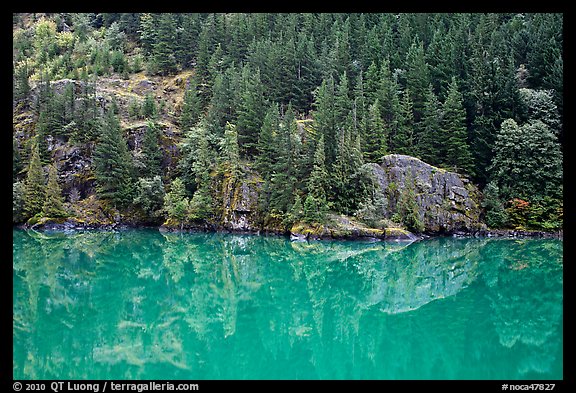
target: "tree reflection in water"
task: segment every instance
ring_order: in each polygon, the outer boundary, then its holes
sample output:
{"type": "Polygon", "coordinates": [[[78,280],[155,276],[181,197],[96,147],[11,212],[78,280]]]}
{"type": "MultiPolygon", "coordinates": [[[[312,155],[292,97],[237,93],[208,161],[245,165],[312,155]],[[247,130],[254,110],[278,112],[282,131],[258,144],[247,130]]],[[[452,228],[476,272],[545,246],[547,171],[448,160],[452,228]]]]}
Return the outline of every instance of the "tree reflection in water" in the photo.
{"type": "Polygon", "coordinates": [[[14,378],[40,379],[298,379],[539,379],[562,378],[562,242],[557,240],[433,239],[409,244],[377,242],[294,242],[275,237],[208,234],[161,233],[153,230],[101,231],[67,234],[15,230],[13,246],[14,378]]]}

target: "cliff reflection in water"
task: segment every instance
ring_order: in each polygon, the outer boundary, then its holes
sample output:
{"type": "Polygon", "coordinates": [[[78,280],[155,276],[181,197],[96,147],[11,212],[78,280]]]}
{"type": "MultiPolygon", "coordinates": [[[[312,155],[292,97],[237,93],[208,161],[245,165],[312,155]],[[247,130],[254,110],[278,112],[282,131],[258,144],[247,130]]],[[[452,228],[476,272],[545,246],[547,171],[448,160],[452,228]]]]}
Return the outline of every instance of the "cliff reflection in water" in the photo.
{"type": "Polygon", "coordinates": [[[293,243],[283,238],[213,234],[165,234],[150,230],[134,230],[122,232],[52,233],[13,231],[14,341],[13,375],[15,379],[354,379],[562,379],[562,240],[435,239],[409,244],[395,243],[329,242],[293,243]]]}

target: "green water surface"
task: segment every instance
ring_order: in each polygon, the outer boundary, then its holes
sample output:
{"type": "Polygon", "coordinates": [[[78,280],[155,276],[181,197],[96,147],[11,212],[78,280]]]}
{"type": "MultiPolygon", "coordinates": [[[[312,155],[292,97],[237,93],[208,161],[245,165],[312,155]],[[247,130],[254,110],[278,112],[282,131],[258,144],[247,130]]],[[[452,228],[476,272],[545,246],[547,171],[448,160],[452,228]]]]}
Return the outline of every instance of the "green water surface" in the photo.
{"type": "Polygon", "coordinates": [[[563,379],[563,257],[561,240],[434,239],[412,243],[318,241],[314,242],[291,242],[285,238],[243,235],[161,233],[156,230],[98,231],[71,234],[13,230],[13,378],[18,379],[502,379],[563,379]]]}

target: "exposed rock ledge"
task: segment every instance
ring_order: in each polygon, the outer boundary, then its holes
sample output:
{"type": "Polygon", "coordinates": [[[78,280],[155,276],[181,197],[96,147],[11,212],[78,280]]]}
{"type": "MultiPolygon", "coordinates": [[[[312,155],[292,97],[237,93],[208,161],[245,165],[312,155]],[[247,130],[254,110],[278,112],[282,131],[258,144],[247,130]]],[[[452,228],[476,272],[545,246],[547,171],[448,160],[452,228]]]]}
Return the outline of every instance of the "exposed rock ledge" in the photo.
{"type": "Polygon", "coordinates": [[[418,218],[422,224],[425,233],[435,234],[452,233],[457,231],[474,232],[487,229],[486,225],[481,221],[480,193],[476,186],[466,178],[456,173],[432,166],[414,157],[396,154],[383,156],[381,164],[365,164],[365,168],[371,174],[386,202],[386,206],[382,212],[385,218],[390,219],[396,214],[402,214],[402,204],[406,204],[408,199],[414,199],[407,202],[415,204],[418,218]]]}
{"type": "Polygon", "coordinates": [[[418,236],[402,228],[394,227],[390,227],[383,229],[368,227],[346,216],[336,215],[329,215],[328,220],[328,224],[323,225],[317,224],[307,224],[300,222],[293,225],[290,231],[290,236],[292,240],[308,240],[331,239],[368,240],[384,240],[415,241],[423,238],[423,236],[418,236]]]}

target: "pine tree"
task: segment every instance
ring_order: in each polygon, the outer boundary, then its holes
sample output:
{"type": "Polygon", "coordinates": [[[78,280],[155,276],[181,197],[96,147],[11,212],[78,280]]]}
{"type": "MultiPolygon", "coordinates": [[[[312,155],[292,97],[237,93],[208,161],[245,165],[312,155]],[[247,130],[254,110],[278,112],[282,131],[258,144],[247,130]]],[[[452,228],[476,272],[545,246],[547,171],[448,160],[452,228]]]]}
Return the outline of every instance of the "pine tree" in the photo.
{"type": "Polygon", "coordinates": [[[31,156],[25,181],[25,197],[24,210],[25,218],[29,218],[41,212],[43,207],[46,192],[45,187],[45,180],[39,153],[38,142],[36,139],[31,147],[31,156]]]}
{"type": "Polygon", "coordinates": [[[44,217],[57,218],[63,218],[68,216],[68,214],[64,208],[64,202],[61,191],[61,188],[57,180],[57,167],[53,164],[49,166],[48,177],[48,182],[46,188],[45,199],[42,211],[44,217]]]}
{"type": "Polygon", "coordinates": [[[191,76],[189,80],[184,94],[183,103],[180,119],[180,127],[184,132],[184,133],[191,129],[199,120],[202,113],[202,104],[200,96],[198,94],[198,85],[195,76],[191,76]]]}
{"type": "Polygon", "coordinates": [[[163,157],[161,143],[161,132],[157,124],[149,120],[147,122],[142,142],[142,152],[144,157],[143,162],[144,166],[141,171],[141,177],[153,177],[162,173],[162,161],[163,157]]]}
{"type": "Polygon", "coordinates": [[[462,96],[459,91],[456,79],[453,77],[448,89],[448,94],[443,106],[443,115],[441,125],[442,133],[446,136],[445,144],[446,152],[445,165],[459,170],[465,173],[471,173],[473,169],[473,163],[469,145],[467,141],[466,118],[466,114],[463,105],[462,96]]]}
{"type": "Polygon", "coordinates": [[[353,124],[352,115],[350,112],[339,131],[336,159],[334,163],[330,168],[330,198],[335,210],[346,214],[350,214],[356,210],[358,192],[357,185],[353,182],[355,174],[363,163],[362,156],[358,139],[353,136],[353,124]]]}
{"type": "Polygon", "coordinates": [[[227,74],[218,74],[215,78],[213,86],[213,90],[211,99],[206,116],[209,134],[219,138],[223,137],[224,133],[224,129],[227,122],[233,122],[233,114],[231,113],[232,103],[232,93],[230,87],[230,82],[227,74]]]}
{"type": "Polygon", "coordinates": [[[429,72],[424,53],[423,43],[416,38],[415,38],[411,45],[406,58],[406,87],[410,94],[410,97],[413,104],[414,123],[418,128],[424,109],[425,96],[430,80],[429,72]]]}
{"type": "MultiPolygon", "coordinates": [[[[214,202],[210,190],[210,185],[211,155],[212,155],[207,138],[207,131],[204,123],[200,123],[192,129],[192,133],[194,140],[194,147],[193,149],[195,158],[192,167],[192,171],[195,176],[196,190],[190,202],[189,206],[188,217],[193,221],[202,221],[207,219],[212,215],[214,202]]],[[[227,126],[227,132],[226,137],[233,138],[233,126],[229,132],[227,126]]],[[[236,155],[238,151],[237,140],[236,141],[236,146],[232,147],[226,146],[227,150],[236,148],[236,155]]],[[[227,152],[230,157],[235,153],[227,152]]],[[[234,165],[232,165],[232,172],[234,173],[234,165]]],[[[235,141],[230,141],[231,145],[235,141]]]]}
{"type": "Polygon", "coordinates": [[[93,155],[94,172],[97,185],[97,193],[101,198],[111,200],[113,204],[119,207],[126,207],[133,199],[132,193],[133,189],[133,168],[131,155],[128,149],[127,144],[122,134],[118,118],[109,110],[105,118],[101,123],[100,128],[100,137],[96,145],[93,155]]]}
{"type": "Polygon", "coordinates": [[[377,98],[373,104],[369,106],[368,112],[367,131],[365,141],[364,158],[366,162],[379,162],[382,156],[387,155],[387,136],[385,126],[380,113],[380,104],[377,98]]]}
{"type": "Polygon", "coordinates": [[[309,177],[307,185],[308,193],[318,200],[322,200],[326,201],[327,197],[326,191],[329,186],[329,175],[326,168],[324,148],[324,137],[322,134],[316,146],[312,171],[309,177]]]}
{"type": "Polygon", "coordinates": [[[316,93],[314,105],[315,109],[313,113],[314,124],[317,134],[324,136],[326,162],[329,167],[335,161],[337,140],[336,132],[337,128],[337,121],[335,99],[335,90],[333,77],[323,81],[316,93]]]}
{"type": "MultiPolygon", "coordinates": [[[[192,151],[193,159],[192,164],[190,168],[195,177],[195,182],[197,189],[208,189],[210,184],[210,171],[212,167],[212,163],[211,158],[213,154],[208,143],[207,132],[206,126],[201,122],[191,130],[190,135],[192,146],[191,153],[192,151]]],[[[236,149],[237,153],[237,146],[229,148],[232,150],[236,149]]],[[[231,157],[234,153],[227,152],[231,157]]],[[[234,140],[229,142],[233,144],[234,140]]],[[[232,139],[233,136],[228,135],[232,139]]]]}
{"type": "Polygon", "coordinates": [[[451,63],[449,35],[443,30],[445,29],[437,28],[434,33],[430,44],[426,51],[426,61],[429,65],[430,77],[430,82],[433,84],[434,90],[438,95],[439,99],[444,100],[447,94],[448,86],[451,76],[454,72],[454,67],[451,63]]]}
{"type": "Polygon", "coordinates": [[[308,194],[304,204],[304,215],[305,221],[310,223],[315,222],[323,222],[328,211],[327,192],[329,185],[330,177],[327,171],[325,163],[324,146],[324,142],[323,135],[321,135],[316,147],[313,164],[313,168],[307,183],[308,194]]]}
{"type": "Polygon", "coordinates": [[[441,132],[440,126],[442,118],[442,107],[430,83],[425,99],[424,111],[422,115],[420,140],[417,143],[417,150],[422,160],[433,165],[438,165],[443,162],[446,154],[446,147],[445,134],[441,132]]]}
{"type": "Polygon", "coordinates": [[[367,102],[374,102],[377,98],[381,99],[380,94],[381,94],[380,89],[381,87],[380,72],[375,62],[372,62],[368,68],[365,75],[365,79],[364,89],[365,95],[367,102]]]}
{"type": "Polygon", "coordinates": [[[200,33],[200,15],[197,13],[186,13],[181,15],[182,19],[182,28],[177,30],[178,36],[176,43],[177,47],[176,52],[178,63],[182,65],[183,68],[191,67],[192,61],[196,58],[198,47],[198,37],[200,33]]]}
{"type": "Polygon", "coordinates": [[[161,75],[166,75],[171,74],[177,71],[177,65],[175,55],[175,34],[176,30],[174,22],[173,15],[168,13],[162,13],[159,19],[156,34],[156,39],[152,46],[153,48],[153,59],[158,71],[161,75]]]}
{"type": "MultiPolygon", "coordinates": [[[[385,125],[390,143],[388,144],[391,150],[393,150],[393,143],[392,139],[398,128],[398,121],[401,109],[400,108],[399,87],[396,78],[391,74],[389,58],[385,58],[382,63],[379,74],[380,78],[378,81],[378,89],[376,93],[379,100],[380,108],[380,113],[385,125]]],[[[370,101],[371,102],[375,102],[375,99],[370,101]]]]}
{"type": "Polygon", "coordinates": [[[196,74],[198,78],[198,82],[202,92],[201,96],[205,104],[207,101],[208,93],[212,86],[209,76],[209,65],[212,42],[212,37],[210,31],[210,26],[205,22],[201,27],[201,31],[198,40],[198,53],[196,57],[196,74]]]}
{"type": "Polygon", "coordinates": [[[154,97],[152,93],[148,93],[145,97],[142,107],[142,115],[146,118],[150,119],[154,119],[158,116],[158,111],[154,97]]]}
{"type": "Polygon", "coordinates": [[[237,179],[240,174],[240,151],[238,141],[238,134],[236,130],[236,126],[233,124],[228,122],[225,127],[224,138],[222,139],[220,144],[221,154],[224,162],[228,167],[232,176],[237,179]]]}
{"type": "Polygon", "coordinates": [[[293,110],[290,103],[282,119],[279,127],[277,141],[275,145],[276,151],[276,162],[274,166],[274,173],[271,180],[272,188],[270,203],[271,208],[281,212],[287,212],[292,204],[292,200],[294,196],[296,179],[295,172],[294,142],[293,135],[296,130],[296,123],[293,110]]]}
{"type": "Polygon", "coordinates": [[[242,70],[241,82],[242,90],[240,97],[240,101],[237,107],[237,111],[238,115],[236,125],[238,136],[238,142],[240,146],[241,152],[244,157],[252,157],[255,155],[259,132],[262,126],[263,119],[265,115],[265,104],[263,96],[264,92],[263,85],[260,79],[260,74],[258,70],[253,70],[246,65],[242,70]]]}
{"type": "Polygon", "coordinates": [[[296,51],[297,63],[296,68],[297,78],[295,86],[295,91],[294,104],[297,111],[304,113],[308,111],[313,101],[312,91],[320,84],[320,77],[318,71],[319,67],[314,46],[313,37],[309,37],[302,32],[299,33],[296,51]]]}
{"type": "Polygon", "coordinates": [[[211,159],[214,153],[210,148],[207,127],[204,121],[200,121],[188,131],[180,145],[180,148],[182,153],[181,158],[178,164],[178,168],[181,175],[180,177],[187,188],[191,192],[204,185],[208,186],[209,180],[209,175],[212,165],[211,159]]]}
{"type": "Polygon", "coordinates": [[[260,130],[257,147],[256,166],[261,175],[265,180],[269,181],[272,175],[274,165],[276,161],[275,148],[274,143],[275,145],[279,124],[279,111],[278,104],[274,102],[268,109],[264,118],[262,126],[260,130]]]}
{"type": "Polygon", "coordinates": [[[398,154],[414,155],[414,143],[413,138],[414,120],[412,107],[412,102],[409,91],[406,89],[403,93],[402,98],[397,116],[397,120],[395,132],[391,136],[391,151],[398,154]]]}

